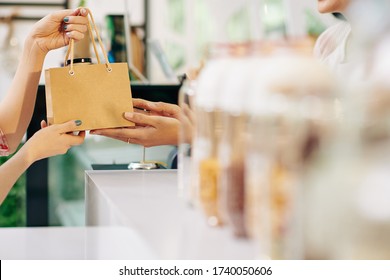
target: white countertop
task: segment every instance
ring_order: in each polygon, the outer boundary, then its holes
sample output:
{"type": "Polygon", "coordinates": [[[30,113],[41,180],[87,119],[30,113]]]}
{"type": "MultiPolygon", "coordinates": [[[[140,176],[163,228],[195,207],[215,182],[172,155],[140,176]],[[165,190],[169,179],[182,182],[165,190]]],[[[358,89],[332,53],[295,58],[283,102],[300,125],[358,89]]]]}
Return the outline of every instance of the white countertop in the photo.
{"type": "Polygon", "coordinates": [[[88,259],[86,260],[102,259],[107,260],[126,259],[156,259],[156,255],[151,249],[142,237],[139,236],[135,231],[128,228],[120,227],[99,228],[85,227],[44,227],[40,228],[0,228],[0,259],[5,260],[79,260],[88,259]]]}
{"type": "Polygon", "coordinates": [[[133,230],[146,241],[148,245],[156,254],[158,258],[165,259],[254,259],[254,251],[253,244],[248,241],[235,239],[228,228],[211,228],[206,224],[206,220],[200,210],[190,208],[177,195],[177,171],[167,170],[156,170],[152,171],[86,171],[86,204],[87,226],[125,226],[133,230]]]}

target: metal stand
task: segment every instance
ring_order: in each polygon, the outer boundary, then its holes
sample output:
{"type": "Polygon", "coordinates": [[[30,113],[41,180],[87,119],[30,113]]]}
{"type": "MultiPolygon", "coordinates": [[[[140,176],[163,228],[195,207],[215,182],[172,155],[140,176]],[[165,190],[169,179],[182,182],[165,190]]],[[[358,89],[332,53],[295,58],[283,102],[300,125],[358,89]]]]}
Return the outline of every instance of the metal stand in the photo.
{"type": "Polygon", "coordinates": [[[142,161],[140,162],[132,162],[128,165],[128,169],[133,170],[149,170],[158,169],[158,165],[156,163],[150,162],[146,162],[145,159],[145,154],[146,150],[144,146],[143,148],[143,154],[142,161]]]}

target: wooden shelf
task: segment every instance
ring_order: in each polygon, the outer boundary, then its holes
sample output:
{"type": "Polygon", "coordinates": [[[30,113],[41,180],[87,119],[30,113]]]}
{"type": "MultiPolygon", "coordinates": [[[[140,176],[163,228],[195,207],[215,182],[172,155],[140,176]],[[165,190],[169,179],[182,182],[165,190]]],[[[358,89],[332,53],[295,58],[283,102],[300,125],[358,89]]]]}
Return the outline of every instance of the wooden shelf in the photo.
{"type": "MultiPolygon", "coordinates": [[[[3,7],[24,7],[28,8],[41,7],[51,8],[52,7],[58,8],[65,9],[69,7],[69,0],[66,0],[62,2],[9,2],[0,2],[0,6],[3,7]]],[[[38,21],[43,17],[31,16],[16,16],[11,18],[14,21],[38,21]]],[[[1,17],[0,16],[0,20],[5,18],[1,17]]]]}
{"type": "MultiPolygon", "coordinates": [[[[12,17],[12,21],[38,21],[43,18],[41,17],[34,17],[18,16],[14,16],[16,17],[12,17]]],[[[0,17],[0,22],[6,20],[8,19],[4,17],[0,17]]]]}

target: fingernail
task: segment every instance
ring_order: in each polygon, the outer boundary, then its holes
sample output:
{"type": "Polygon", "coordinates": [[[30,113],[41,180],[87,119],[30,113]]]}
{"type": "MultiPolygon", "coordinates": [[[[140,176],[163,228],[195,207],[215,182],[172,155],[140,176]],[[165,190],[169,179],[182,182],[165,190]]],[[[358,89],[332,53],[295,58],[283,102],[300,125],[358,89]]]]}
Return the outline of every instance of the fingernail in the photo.
{"type": "Polygon", "coordinates": [[[70,38],[71,36],[71,32],[66,32],[66,34],[65,32],[66,36],[70,38]]]}
{"type": "Polygon", "coordinates": [[[84,15],[86,14],[86,9],[82,8],[84,9],[81,9],[81,14],[84,15]]]}
{"type": "Polygon", "coordinates": [[[64,20],[65,23],[69,22],[69,17],[65,17],[64,20]]]}
{"type": "Polygon", "coordinates": [[[82,123],[82,121],[80,120],[76,120],[75,122],[76,126],[80,126],[82,123]]]}
{"type": "Polygon", "coordinates": [[[64,30],[67,30],[68,26],[69,25],[64,25],[64,30]]]}
{"type": "Polygon", "coordinates": [[[134,114],[132,113],[127,112],[123,115],[125,115],[125,118],[133,118],[134,114]]]}

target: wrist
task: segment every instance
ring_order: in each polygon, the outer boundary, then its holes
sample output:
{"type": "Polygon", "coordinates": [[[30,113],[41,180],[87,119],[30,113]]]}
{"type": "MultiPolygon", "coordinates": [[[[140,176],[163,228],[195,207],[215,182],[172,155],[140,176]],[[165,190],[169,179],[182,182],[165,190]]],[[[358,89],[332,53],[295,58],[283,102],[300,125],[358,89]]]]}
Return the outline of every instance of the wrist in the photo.
{"type": "Polygon", "coordinates": [[[24,52],[28,55],[30,59],[33,59],[38,60],[38,61],[43,63],[44,60],[47,54],[48,53],[41,48],[40,48],[37,40],[33,35],[29,34],[25,41],[24,48],[24,52]]]}
{"type": "Polygon", "coordinates": [[[17,153],[20,157],[21,163],[27,168],[34,163],[37,159],[32,150],[28,142],[26,142],[17,153]]]}

